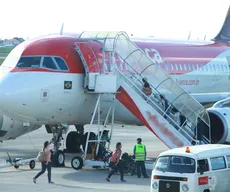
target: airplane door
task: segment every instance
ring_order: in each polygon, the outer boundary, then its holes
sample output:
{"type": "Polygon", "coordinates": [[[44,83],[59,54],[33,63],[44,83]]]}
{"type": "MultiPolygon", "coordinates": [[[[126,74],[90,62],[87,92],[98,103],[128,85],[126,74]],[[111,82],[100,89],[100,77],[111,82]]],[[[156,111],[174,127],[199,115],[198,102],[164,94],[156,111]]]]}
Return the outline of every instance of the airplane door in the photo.
{"type": "Polygon", "coordinates": [[[97,57],[93,50],[87,42],[75,42],[76,50],[81,59],[83,65],[85,69],[85,76],[84,83],[84,87],[89,89],[90,90],[94,90],[96,81],[96,76],[100,74],[100,69],[97,57]]]}

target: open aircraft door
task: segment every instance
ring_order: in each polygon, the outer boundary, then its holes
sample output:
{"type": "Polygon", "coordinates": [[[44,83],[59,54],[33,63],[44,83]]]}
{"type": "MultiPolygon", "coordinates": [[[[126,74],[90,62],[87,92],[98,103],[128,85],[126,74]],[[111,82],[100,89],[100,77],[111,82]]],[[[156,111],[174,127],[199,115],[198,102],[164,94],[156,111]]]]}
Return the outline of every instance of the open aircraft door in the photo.
{"type": "Polygon", "coordinates": [[[95,90],[96,76],[100,74],[100,67],[98,62],[97,57],[94,52],[90,46],[87,42],[75,42],[76,49],[75,47],[75,49],[80,57],[82,62],[85,69],[85,76],[84,83],[84,87],[89,89],[90,90],[95,90]]]}

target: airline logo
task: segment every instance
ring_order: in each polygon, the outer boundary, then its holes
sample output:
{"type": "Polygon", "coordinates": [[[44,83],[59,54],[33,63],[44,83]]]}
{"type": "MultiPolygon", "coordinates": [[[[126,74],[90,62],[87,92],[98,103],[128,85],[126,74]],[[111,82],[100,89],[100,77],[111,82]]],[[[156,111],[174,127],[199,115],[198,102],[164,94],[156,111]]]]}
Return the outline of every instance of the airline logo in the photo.
{"type": "Polygon", "coordinates": [[[145,55],[145,54],[152,60],[147,61],[146,59],[146,56],[141,56],[139,51],[138,54],[135,54],[135,52],[132,54],[127,58],[122,58],[118,55],[114,55],[116,56],[113,58],[114,60],[111,65],[107,64],[110,63],[111,59],[109,56],[105,55],[105,62],[103,67],[104,67],[106,71],[113,71],[114,69],[118,69],[123,72],[127,72],[128,71],[132,72],[133,71],[135,73],[134,69],[135,71],[141,72],[147,65],[151,65],[152,63],[160,65],[160,64],[164,63],[164,61],[160,54],[156,49],[150,48],[146,48],[143,50],[143,54],[145,55]],[[141,62],[146,62],[146,61],[149,63],[143,63],[141,62]],[[126,62],[124,62],[124,59],[126,59],[126,62]]]}
{"type": "Polygon", "coordinates": [[[180,85],[199,85],[200,81],[201,80],[195,79],[197,80],[182,80],[176,79],[176,82],[180,85]]]}
{"type": "Polygon", "coordinates": [[[156,49],[152,48],[145,48],[144,51],[152,60],[154,64],[160,64],[164,63],[164,61],[161,56],[160,54],[156,49]]]}

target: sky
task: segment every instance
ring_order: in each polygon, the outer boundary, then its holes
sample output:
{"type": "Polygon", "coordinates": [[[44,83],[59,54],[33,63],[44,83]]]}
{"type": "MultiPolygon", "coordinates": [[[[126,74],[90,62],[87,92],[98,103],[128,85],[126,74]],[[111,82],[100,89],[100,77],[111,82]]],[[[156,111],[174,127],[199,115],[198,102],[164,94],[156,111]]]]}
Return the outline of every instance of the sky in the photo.
{"type": "Polygon", "coordinates": [[[204,39],[205,34],[207,39],[211,39],[218,33],[222,25],[230,4],[230,0],[131,0],[43,0],[2,0],[0,3],[0,38],[22,37],[26,39],[52,33],[58,33],[64,21],[64,32],[97,31],[126,31],[129,35],[138,36],[152,36],[159,37],[187,39],[191,30],[191,39],[204,39]]]}

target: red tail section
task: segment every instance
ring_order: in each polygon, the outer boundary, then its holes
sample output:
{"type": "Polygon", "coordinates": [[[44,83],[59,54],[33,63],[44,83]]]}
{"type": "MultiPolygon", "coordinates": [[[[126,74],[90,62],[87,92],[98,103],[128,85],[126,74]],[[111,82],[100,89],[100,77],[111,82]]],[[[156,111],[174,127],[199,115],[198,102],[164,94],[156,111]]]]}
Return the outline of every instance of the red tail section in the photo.
{"type": "Polygon", "coordinates": [[[216,41],[220,41],[229,42],[230,44],[230,5],[226,16],[226,17],[225,21],[219,33],[214,39],[216,41]]]}

